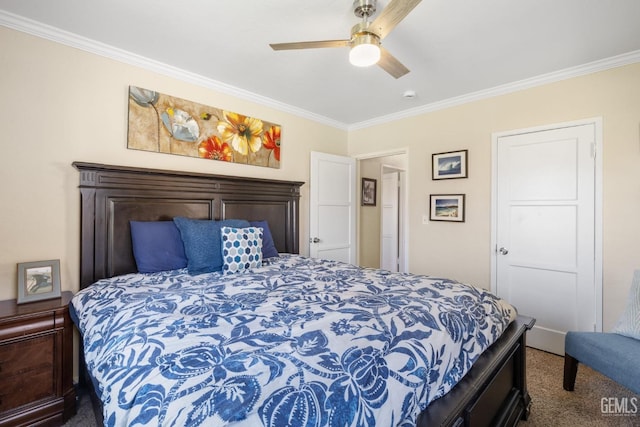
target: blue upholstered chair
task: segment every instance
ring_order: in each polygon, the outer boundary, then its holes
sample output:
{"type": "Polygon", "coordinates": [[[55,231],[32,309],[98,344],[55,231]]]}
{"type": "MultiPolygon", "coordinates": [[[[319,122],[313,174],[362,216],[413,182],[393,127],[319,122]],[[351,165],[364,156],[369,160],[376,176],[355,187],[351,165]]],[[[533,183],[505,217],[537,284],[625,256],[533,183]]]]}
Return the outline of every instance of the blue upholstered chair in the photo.
{"type": "Polygon", "coordinates": [[[640,270],[635,270],[628,302],[625,311],[612,331],[608,333],[588,332],[577,332],[571,331],[566,334],[565,343],[564,375],[563,388],[569,391],[573,391],[579,362],[599,372],[636,393],[640,393],[640,270]]]}

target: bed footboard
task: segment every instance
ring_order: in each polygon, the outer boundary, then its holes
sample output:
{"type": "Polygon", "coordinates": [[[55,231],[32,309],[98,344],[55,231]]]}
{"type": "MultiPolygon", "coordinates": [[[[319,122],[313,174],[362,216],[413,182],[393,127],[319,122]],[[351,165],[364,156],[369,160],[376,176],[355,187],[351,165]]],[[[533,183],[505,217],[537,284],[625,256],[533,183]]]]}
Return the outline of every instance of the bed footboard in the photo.
{"type": "Polygon", "coordinates": [[[476,427],[489,426],[495,427],[504,426],[514,426],[522,419],[528,419],[531,401],[526,384],[526,331],[533,327],[535,319],[519,316],[508,328],[500,339],[483,353],[466,376],[448,394],[434,402],[419,416],[417,427],[451,426],[455,427],[470,426],[476,427]]]}

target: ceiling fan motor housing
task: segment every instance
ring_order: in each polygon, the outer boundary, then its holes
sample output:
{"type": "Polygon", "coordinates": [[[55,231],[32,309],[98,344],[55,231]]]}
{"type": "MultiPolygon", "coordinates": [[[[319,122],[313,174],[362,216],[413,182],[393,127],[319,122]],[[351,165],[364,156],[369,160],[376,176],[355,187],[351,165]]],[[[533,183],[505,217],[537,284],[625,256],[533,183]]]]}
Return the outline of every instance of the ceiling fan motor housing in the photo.
{"type": "Polygon", "coordinates": [[[379,35],[371,29],[370,23],[366,22],[362,22],[357,24],[352,27],[351,32],[351,37],[350,41],[352,46],[355,41],[363,36],[367,36],[367,42],[373,44],[380,45],[380,39],[379,35]]]}

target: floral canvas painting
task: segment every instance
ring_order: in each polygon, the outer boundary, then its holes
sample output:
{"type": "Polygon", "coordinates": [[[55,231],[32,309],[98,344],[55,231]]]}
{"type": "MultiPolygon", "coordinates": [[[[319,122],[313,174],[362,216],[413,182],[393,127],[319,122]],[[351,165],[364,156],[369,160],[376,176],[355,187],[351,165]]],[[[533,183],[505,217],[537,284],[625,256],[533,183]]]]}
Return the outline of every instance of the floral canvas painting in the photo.
{"type": "Polygon", "coordinates": [[[203,158],[214,160],[276,168],[280,168],[280,152],[281,126],[270,122],[217,108],[204,105],[159,93],[151,90],[130,86],[129,91],[128,136],[128,148],[133,149],[203,158]]]}

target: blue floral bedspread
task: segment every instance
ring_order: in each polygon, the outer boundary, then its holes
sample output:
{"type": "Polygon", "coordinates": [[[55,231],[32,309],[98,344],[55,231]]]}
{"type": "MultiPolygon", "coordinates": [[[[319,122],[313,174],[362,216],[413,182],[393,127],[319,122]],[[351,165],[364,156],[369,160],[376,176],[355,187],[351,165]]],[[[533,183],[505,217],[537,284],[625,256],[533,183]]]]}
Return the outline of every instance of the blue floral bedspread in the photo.
{"type": "Polygon", "coordinates": [[[284,254],[267,265],[245,273],[224,276],[218,272],[190,277],[185,269],[153,274],[133,274],[102,280],[79,292],[72,301],[81,331],[88,368],[100,385],[98,392],[103,402],[105,426],[216,426],[220,425],[265,426],[415,426],[417,416],[430,402],[445,394],[462,378],[482,352],[496,340],[516,316],[514,307],[485,290],[445,279],[359,268],[348,264],[284,254]]]}

